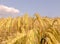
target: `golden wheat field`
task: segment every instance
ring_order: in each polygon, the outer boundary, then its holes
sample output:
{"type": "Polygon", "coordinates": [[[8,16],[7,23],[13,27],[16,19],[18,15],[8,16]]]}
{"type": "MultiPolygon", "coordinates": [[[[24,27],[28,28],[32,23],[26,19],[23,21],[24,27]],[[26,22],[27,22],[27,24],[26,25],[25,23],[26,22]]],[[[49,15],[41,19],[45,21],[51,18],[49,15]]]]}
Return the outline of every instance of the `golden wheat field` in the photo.
{"type": "Polygon", "coordinates": [[[37,13],[32,17],[27,14],[24,15],[20,17],[11,18],[13,17],[4,18],[0,18],[0,44],[60,44],[60,18],[55,17],[57,18],[42,17],[38,14],[37,13]]]}

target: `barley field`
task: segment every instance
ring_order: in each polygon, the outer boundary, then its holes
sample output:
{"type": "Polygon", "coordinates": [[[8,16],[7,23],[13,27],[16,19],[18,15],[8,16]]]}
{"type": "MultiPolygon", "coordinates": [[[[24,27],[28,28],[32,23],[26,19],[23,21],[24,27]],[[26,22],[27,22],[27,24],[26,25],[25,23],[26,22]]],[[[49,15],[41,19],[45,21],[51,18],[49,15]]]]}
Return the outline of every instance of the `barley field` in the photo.
{"type": "Polygon", "coordinates": [[[25,15],[13,18],[12,17],[4,18],[0,18],[0,44],[60,44],[60,18],[56,17],[54,18],[45,17],[41,17],[40,15],[36,13],[33,17],[32,17],[27,14],[25,14],[25,15]]]}

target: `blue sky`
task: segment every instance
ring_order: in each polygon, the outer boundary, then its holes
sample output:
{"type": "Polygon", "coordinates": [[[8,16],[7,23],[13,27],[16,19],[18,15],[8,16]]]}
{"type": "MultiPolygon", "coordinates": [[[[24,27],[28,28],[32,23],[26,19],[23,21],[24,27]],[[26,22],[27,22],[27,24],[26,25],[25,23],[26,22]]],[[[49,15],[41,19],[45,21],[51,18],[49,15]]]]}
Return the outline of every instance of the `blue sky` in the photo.
{"type": "Polygon", "coordinates": [[[32,15],[37,12],[42,16],[55,17],[59,17],[60,15],[60,0],[0,0],[0,5],[4,5],[18,9],[20,11],[19,15],[21,15],[23,13],[24,14],[25,13],[29,13],[27,14],[32,15]]]}

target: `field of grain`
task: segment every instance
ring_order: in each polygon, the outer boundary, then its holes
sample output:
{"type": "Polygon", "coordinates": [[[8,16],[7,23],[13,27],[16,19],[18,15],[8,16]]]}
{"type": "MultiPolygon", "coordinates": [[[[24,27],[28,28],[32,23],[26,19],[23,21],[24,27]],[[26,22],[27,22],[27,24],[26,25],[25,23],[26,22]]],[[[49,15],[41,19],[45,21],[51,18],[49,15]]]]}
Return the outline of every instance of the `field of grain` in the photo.
{"type": "Polygon", "coordinates": [[[24,15],[19,17],[11,18],[13,17],[4,18],[0,18],[0,44],[60,44],[60,18],[55,17],[57,18],[42,17],[38,14],[37,13],[32,17],[27,14],[24,15]]]}

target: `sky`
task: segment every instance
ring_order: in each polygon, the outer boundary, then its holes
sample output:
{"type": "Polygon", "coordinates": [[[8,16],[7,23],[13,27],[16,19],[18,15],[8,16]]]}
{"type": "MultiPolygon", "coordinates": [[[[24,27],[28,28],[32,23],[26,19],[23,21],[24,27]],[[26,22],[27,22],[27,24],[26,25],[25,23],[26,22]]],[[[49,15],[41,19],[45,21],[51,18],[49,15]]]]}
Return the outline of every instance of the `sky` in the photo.
{"type": "Polygon", "coordinates": [[[0,13],[2,14],[0,16],[19,16],[25,14],[25,13],[28,13],[29,15],[34,15],[34,13],[39,13],[41,16],[48,16],[48,17],[60,17],[60,0],[0,0],[0,8],[2,6],[4,7],[2,9],[0,9],[1,12],[0,13]],[[7,11],[6,10],[9,10],[9,12],[7,11]],[[12,9],[14,9],[13,12],[12,9]],[[5,10],[5,11],[4,10],[5,10]],[[2,12],[3,11],[3,12],[2,12]],[[4,13],[4,14],[3,13],[4,13]],[[12,14],[13,14],[13,15],[12,14]]]}

